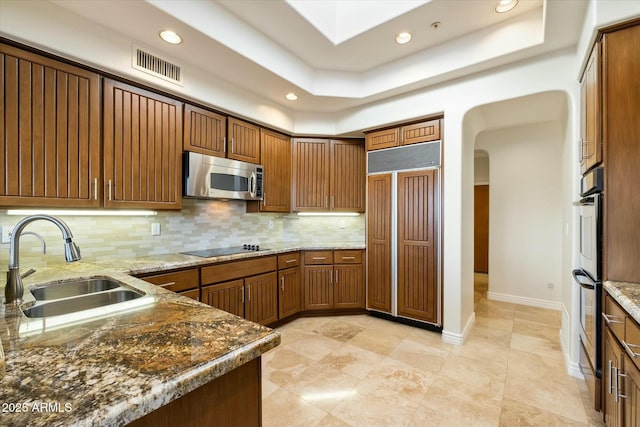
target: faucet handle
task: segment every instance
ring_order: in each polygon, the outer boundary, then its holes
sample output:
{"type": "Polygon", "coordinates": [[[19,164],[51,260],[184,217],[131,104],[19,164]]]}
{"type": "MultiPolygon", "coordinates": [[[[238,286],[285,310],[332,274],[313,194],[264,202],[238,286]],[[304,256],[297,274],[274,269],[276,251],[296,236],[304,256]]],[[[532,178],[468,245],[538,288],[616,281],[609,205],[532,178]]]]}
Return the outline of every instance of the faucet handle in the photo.
{"type": "Polygon", "coordinates": [[[24,273],[20,275],[20,278],[23,279],[31,275],[37,271],[33,268],[31,268],[24,273]]]}

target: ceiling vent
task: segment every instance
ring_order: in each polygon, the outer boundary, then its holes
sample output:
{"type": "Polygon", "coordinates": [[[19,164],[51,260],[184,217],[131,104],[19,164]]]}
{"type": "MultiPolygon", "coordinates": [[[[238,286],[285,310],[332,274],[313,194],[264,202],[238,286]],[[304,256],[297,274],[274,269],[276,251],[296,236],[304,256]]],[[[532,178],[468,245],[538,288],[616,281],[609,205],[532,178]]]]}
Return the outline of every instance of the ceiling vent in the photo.
{"type": "Polygon", "coordinates": [[[182,79],[181,66],[170,62],[133,45],[133,59],[132,64],[133,68],[144,72],[181,86],[183,85],[182,79]]]}

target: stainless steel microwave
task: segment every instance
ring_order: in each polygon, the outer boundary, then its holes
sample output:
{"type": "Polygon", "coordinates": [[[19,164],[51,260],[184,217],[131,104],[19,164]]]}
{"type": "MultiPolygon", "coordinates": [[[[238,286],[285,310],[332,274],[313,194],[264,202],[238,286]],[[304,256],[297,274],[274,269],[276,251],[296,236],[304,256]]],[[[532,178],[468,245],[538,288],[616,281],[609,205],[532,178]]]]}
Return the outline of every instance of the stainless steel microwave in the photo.
{"type": "Polygon", "coordinates": [[[183,157],[183,195],[186,197],[223,199],[252,200],[263,200],[263,166],[255,164],[218,157],[210,156],[192,152],[184,152],[183,157]]]}

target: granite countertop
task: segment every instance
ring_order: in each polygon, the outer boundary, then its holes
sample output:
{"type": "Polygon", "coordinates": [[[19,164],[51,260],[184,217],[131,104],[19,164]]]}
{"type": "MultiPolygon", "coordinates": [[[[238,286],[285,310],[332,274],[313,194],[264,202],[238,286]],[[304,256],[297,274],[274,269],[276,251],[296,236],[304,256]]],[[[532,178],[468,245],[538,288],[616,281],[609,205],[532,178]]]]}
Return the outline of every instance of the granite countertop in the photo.
{"type": "Polygon", "coordinates": [[[640,324],[640,283],[635,283],[623,282],[605,281],[603,284],[604,289],[609,293],[634,320],[640,324]]]}
{"type": "MultiPolygon", "coordinates": [[[[131,259],[120,259],[92,262],[81,261],[42,268],[23,280],[25,288],[24,303],[34,301],[28,286],[80,277],[107,276],[145,292],[152,301],[141,307],[71,324],[54,327],[28,319],[14,306],[0,305],[0,336],[5,355],[0,374],[0,425],[11,426],[123,425],[146,414],[252,360],[280,343],[280,334],[270,329],[155,286],[130,275],[199,266],[213,263],[303,250],[324,249],[365,249],[364,243],[293,244],[271,245],[269,250],[208,258],[179,254],[156,255],[131,259]]],[[[6,278],[3,273],[0,277],[0,287],[4,286],[6,278]]]]}

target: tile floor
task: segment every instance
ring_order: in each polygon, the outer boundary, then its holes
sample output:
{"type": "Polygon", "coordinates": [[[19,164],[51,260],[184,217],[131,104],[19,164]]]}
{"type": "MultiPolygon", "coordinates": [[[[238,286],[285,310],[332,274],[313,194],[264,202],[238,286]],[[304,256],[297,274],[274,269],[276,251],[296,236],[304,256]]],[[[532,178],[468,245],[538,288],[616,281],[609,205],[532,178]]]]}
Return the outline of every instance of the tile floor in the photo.
{"type": "Polygon", "coordinates": [[[280,346],[263,355],[263,426],[271,426],[523,426],[602,426],[596,414],[589,410],[585,382],[567,375],[559,340],[560,312],[487,300],[487,275],[476,275],[476,325],[463,347],[443,343],[440,334],[364,315],[298,319],[281,327],[282,341],[280,346]]]}

